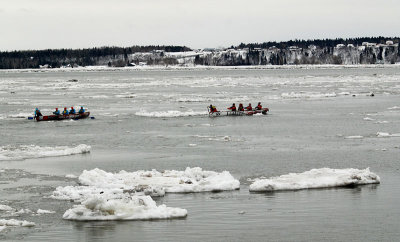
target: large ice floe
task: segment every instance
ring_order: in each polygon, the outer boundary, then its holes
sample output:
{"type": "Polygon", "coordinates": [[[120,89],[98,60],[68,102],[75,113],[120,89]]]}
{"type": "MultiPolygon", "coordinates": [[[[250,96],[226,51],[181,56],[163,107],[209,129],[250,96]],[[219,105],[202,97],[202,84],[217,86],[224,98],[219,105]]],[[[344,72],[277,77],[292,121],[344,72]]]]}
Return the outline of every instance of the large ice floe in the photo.
{"type": "Polygon", "coordinates": [[[78,154],[86,153],[90,152],[91,146],[83,144],[81,144],[75,147],[62,146],[46,147],[48,146],[43,147],[34,145],[20,145],[16,146],[12,145],[2,146],[0,148],[0,161],[17,160],[22,160],[32,158],[53,157],[60,156],[64,156],[78,154]]]}
{"type": "Polygon", "coordinates": [[[181,218],[187,216],[187,210],[185,209],[168,207],[164,205],[157,206],[154,200],[149,196],[139,196],[126,194],[126,195],[118,199],[111,199],[103,195],[94,195],[82,201],[80,205],[75,205],[73,208],[66,211],[63,216],[64,219],[73,220],[139,220],[162,219],[181,218]]]}
{"type": "Polygon", "coordinates": [[[185,209],[167,207],[164,205],[157,206],[150,196],[163,196],[166,192],[173,193],[200,192],[213,191],[234,190],[239,189],[240,183],[229,172],[225,171],[220,173],[212,171],[203,171],[200,167],[188,168],[184,171],[168,170],[161,172],[156,170],[131,172],[121,171],[117,173],[110,173],[97,168],[89,171],[85,170],[79,177],[80,186],[75,186],[57,187],[51,197],[55,199],[68,200],[74,200],[82,203],[65,212],[64,219],[85,220],[131,220],[160,219],[184,217],[188,214],[185,209]]]}
{"type": "Polygon", "coordinates": [[[322,168],[320,169],[314,169],[301,173],[291,173],[267,179],[256,179],[250,186],[250,191],[255,192],[263,192],[285,190],[294,190],[318,188],[323,188],[340,187],[361,185],[370,184],[380,184],[380,177],[370,171],[369,168],[362,170],[350,168],[346,169],[338,169],[322,168]]]}

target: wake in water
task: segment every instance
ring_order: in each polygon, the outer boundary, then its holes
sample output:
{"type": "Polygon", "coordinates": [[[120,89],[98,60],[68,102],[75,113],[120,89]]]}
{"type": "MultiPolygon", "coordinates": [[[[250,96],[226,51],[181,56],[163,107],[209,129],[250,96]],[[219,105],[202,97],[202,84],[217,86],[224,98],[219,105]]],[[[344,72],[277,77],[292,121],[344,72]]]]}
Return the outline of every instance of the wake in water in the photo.
{"type": "Polygon", "coordinates": [[[0,147],[0,161],[17,160],[21,160],[33,158],[51,157],[62,156],[66,156],[70,155],[81,154],[90,152],[91,146],[85,144],[81,144],[75,147],[61,146],[50,147],[46,146],[44,147],[33,145],[20,145],[16,146],[10,145],[0,147]]]}
{"type": "Polygon", "coordinates": [[[374,173],[370,172],[369,168],[362,170],[350,168],[348,169],[338,169],[322,168],[320,169],[314,169],[301,173],[291,173],[277,177],[273,177],[268,179],[258,179],[251,185],[249,190],[255,192],[263,192],[285,190],[295,190],[317,188],[322,188],[339,187],[372,184],[380,184],[380,177],[374,173]]]}

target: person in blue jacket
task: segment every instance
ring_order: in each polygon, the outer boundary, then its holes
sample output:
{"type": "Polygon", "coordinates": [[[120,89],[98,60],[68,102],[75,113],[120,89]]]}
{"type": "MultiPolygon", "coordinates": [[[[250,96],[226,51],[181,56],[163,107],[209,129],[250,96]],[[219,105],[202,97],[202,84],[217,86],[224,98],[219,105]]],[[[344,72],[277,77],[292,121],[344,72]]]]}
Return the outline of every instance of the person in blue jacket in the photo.
{"type": "Polygon", "coordinates": [[[85,113],[85,110],[82,105],[78,113],[81,114],[85,113]]]}
{"type": "Polygon", "coordinates": [[[69,114],[76,114],[76,112],[74,108],[75,107],[71,107],[70,112],[69,110],[69,114]]]}
{"type": "Polygon", "coordinates": [[[37,107],[35,110],[35,117],[43,116],[42,115],[40,111],[37,107]]]}
{"type": "Polygon", "coordinates": [[[60,112],[57,107],[56,110],[52,113],[55,115],[60,115],[60,112]]]}
{"type": "Polygon", "coordinates": [[[64,109],[62,113],[64,115],[68,115],[69,113],[66,107],[64,107],[64,109]]]}

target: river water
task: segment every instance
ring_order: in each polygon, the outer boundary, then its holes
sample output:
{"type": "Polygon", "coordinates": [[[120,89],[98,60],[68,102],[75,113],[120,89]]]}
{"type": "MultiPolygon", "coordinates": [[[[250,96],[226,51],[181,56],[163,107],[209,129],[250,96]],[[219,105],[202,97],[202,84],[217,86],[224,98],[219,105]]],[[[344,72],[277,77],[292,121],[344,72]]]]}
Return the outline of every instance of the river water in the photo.
{"type": "Polygon", "coordinates": [[[0,231],[0,239],[36,241],[52,240],[67,241],[200,241],[322,241],[396,241],[399,237],[400,195],[399,178],[400,128],[400,67],[389,67],[262,69],[235,69],[129,70],[25,71],[0,71],[0,170],[0,203],[16,210],[27,209],[31,210],[10,216],[10,212],[0,211],[1,219],[15,219],[35,222],[35,227],[8,227],[0,231]],[[49,197],[58,186],[77,185],[79,180],[66,174],[79,176],[83,170],[98,168],[108,172],[147,170],[185,170],[186,167],[198,167],[213,171],[229,171],[240,183],[240,190],[212,193],[174,193],[154,198],[157,204],[187,209],[188,217],[180,219],[137,221],[70,221],[62,219],[63,213],[74,205],[69,201],[56,200],[49,197]],[[249,186],[254,178],[271,177],[323,167],[364,169],[368,167],[381,178],[381,184],[344,188],[318,189],[265,193],[249,193],[249,186]],[[75,121],[37,122],[27,119],[38,106],[44,115],[51,113],[55,107],[61,108],[73,106],[77,108],[83,105],[95,118],[75,121]],[[212,103],[222,111],[234,102],[254,105],[259,101],[271,110],[268,115],[209,118],[206,107],[212,103]],[[81,144],[91,149],[88,153],[70,151],[81,144]],[[38,208],[56,212],[49,214],[36,213],[38,208]]]}

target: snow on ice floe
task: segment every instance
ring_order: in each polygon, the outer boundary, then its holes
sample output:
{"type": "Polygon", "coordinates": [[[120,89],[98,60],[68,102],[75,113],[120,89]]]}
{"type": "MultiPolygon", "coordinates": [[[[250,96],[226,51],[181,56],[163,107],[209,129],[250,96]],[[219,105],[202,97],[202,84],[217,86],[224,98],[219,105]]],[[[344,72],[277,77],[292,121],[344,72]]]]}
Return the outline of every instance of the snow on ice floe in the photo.
{"type": "Polygon", "coordinates": [[[170,110],[170,111],[149,112],[143,110],[140,111],[135,113],[135,115],[139,116],[148,117],[163,118],[174,117],[181,117],[196,116],[207,115],[207,112],[205,111],[200,111],[202,112],[196,111],[186,111],[186,112],[170,110]]]}
{"type": "Polygon", "coordinates": [[[364,117],[366,118],[363,118],[363,120],[368,121],[373,121],[374,119],[368,117],[364,117]]]}
{"type": "Polygon", "coordinates": [[[78,154],[86,153],[90,152],[91,146],[83,144],[81,144],[75,147],[61,146],[56,146],[52,147],[44,146],[44,147],[33,145],[20,145],[14,146],[15,145],[0,146],[0,161],[17,160],[22,160],[32,158],[53,157],[60,156],[64,156],[78,154]]]}
{"type": "Polygon", "coordinates": [[[0,232],[8,227],[31,227],[35,226],[35,223],[24,220],[8,219],[10,220],[4,219],[0,219],[0,232]]]}
{"type": "Polygon", "coordinates": [[[63,218],[69,220],[82,220],[86,221],[91,220],[140,220],[163,219],[182,218],[187,216],[187,209],[166,207],[164,204],[157,206],[154,200],[149,196],[131,196],[125,193],[125,196],[118,199],[108,197],[102,194],[103,195],[94,195],[85,199],[78,205],[73,205],[75,206],[64,213],[63,218]]]}
{"type": "Polygon", "coordinates": [[[325,188],[349,186],[372,184],[380,184],[380,177],[374,173],[370,172],[369,168],[362,170],[350,168],[346,169],[338,169],[322,168],[320,169],[314,169],[301,173],[291,173],[267,179],[258,179],[250,185],[250,191],[257,192],[275,191],[284,190],[296,190],[318,188],[325,188]]]}
{"type": "Polygon", "coordinates": [[[0,211],[12,211],[13,209],[13,208],[7,205],[0,204],[0,211]]]}
{"type": "Polygon", "coordinates": [[[400,137],[400,133],[391,134],[386,132],[377,132],[376,136],[379,137],[400,137]]]}

